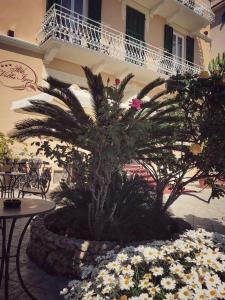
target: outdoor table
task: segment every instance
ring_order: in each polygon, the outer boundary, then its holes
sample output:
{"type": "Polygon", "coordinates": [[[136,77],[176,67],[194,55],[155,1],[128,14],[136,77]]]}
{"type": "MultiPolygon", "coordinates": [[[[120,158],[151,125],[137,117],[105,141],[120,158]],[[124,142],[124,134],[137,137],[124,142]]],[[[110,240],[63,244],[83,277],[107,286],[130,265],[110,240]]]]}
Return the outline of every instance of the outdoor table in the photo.
{"type": "Polygon", "coordinates": [[[16,258],[16,270],[20,284],[24,290],[31,299],[36,299],[30,292],[27,288],[22,278],[20,268],[20,254],[23,238],[28,227],[30,223],[34,216],[46,213],[54,209],[55,207],[55,203],[49,201],[36,199],[26,198],[21,199],[21,208],[4,208],[3,203],[4,199],[0,199],[0,220],[2,220],[2,248],[1,255],[0,278],[0,288],[2,283],[2,279],[4,278],[4,300],[8,300],[9,294],[9,288],[8,290],[9,282],[9,270],[10,258],[16,258]],[[24,227],[17,243],[16,252],[14,255],[11,255],[11,244],[15,227],[16,221],[22,218],[29,218],[24,227]],[[7,226],[9,226],[8,231],[7,226]]]}
{"type": "Polygon", "coordinates": [[[14,197],[14,189],[16,184],[18,180],[21,176],[26,175],[26,173],[20,172],[0,172],[0,176],[3,178],[2,183],[2,189],[1,193],[2,197],[6,197],[6,196],[8,192],[8,197],[14,197]],[[9,178],[9,182],[7,182],[7,178],[9,178]]]}

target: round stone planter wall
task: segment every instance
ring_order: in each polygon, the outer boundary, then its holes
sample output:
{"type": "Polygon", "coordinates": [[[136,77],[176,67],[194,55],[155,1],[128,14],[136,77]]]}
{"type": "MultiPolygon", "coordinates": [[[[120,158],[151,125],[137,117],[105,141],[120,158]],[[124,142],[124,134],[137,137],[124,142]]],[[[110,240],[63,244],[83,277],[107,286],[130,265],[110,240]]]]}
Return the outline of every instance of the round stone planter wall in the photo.
{"type": "Polygon", "coordinates": [[[109,242],[89,241],[72,238],[68,238],[54,233],[48,230],[45,226],[44,217],[42,216],[38,216],[32,221],[30,238],[27,249],[28,256],[42,268],[46,271],[53,274],[58,275],[71,276],[80,278],[81,274],[80,266],[84,264],[90,263],[94,265],[96,257],[104,254],[108,251],[113,249],[118,251],[120,248],[117,243],[109,242]]]}
{"type": "MultiPolygon", "coordinates": [[[[32,221],[30,238],[27,249],[27,255],[43,269],[51,274],[75,277],[80,279],[81,275],[81,271],[80,267],[85,264],[90,264],[95,265],[96,263],[95,259],[99,256],[104,255],[107,251],[114,250],[118,251],[123,247],[116,243],[104,241],[90,241],[70,238],[54,233],[46,228],[44,218],[43,216],[38,216],[32,221]]],[[[188,223],[180,219],[176,219],[177,225],[178,223],[180,234],[186,230],[192,228],[188,223]]],[[[130,244],[136,246],[142,244],[146,244],[150,241],[143,241],[130,244]]],[[[178,237],[178,233],[176,237],[178,237]]]]}

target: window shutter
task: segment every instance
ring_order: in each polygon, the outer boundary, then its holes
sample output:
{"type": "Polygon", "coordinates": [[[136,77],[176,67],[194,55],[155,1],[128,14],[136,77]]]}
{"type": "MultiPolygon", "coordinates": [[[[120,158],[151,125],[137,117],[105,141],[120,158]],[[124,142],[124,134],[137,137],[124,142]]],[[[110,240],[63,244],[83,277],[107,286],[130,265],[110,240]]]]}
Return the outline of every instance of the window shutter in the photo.
{"type": "Polygon", "coordinates": [[[46,6],[46,10],[49,10],[50,8],[55,2],[54,0],[47,0],[46,6]]]}
{"type": "Polygon", "coordinates": [[[59,4],[60,4],[60,0],[47,0],[46,5],[46,10],[49,10],[54,3],[59,4]]]}
{"type": "Polygon", "coordinates": [[[189,61],[192,65],[194,62],[194,39],[188,36],[186,38],[186,57],[187,61],[189,61]]]}
{"type": "Polygon", "coordinates": [[[74,11],[82,15],[83,13],[83,0],[76,0],[74,3],[74,11]]]}
{"type": "Polygon", "coordinates": [[[170,26],[166,24],[165,26],[164,33],[164,49],[168,52],[172,54],[173,46],[173,28],[170,26]]]}
{"type": "Polygon", "coordinates": [[[102,0],[89,0],[88,7],[88,17],[93,20],[99,22],[101,22],[101,12],[102,4],[102,0]]]}
{"type": "Polygon", "coordinates": [[[127,5],[126,14],[126,34],[134,38],[144,41],[145,31],[145,15],[142,13],[128,6],[127,5]]]}

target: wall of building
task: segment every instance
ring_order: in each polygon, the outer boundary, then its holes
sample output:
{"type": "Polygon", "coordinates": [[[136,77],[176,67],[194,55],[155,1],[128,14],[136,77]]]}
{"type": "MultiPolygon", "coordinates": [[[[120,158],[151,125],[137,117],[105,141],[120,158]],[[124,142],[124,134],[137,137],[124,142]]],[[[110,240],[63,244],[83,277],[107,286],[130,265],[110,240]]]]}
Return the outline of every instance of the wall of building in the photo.
{"type": "MultiPolygon", "coordinates": [[[[1,103],[0,116],[0,131],[6,133],[13,128],[14,124],[18,121],[22,119],[27,116],[13,112],[10,108],[13,101],[29,97],[39,92],[33,89],[33,85],[26,85],[19,73],[19,71],[10,71],[10,68],[16,68],[16,66],[21,66],[21,63],[24,64],[24,70],[28,67],[32,69],[37,76],[37,80],[36,84],[41,84],[42,76],[42,71],[43,67],[42,58],[39,56],[29,52],[30,51],[22,51],[19,49],[7,47],[2,47],[0,50],[0,99],[1,103]],[[20,77],[21,80],[7,78],[6,76],[11,76],[20,77]],[[6,66],[12,63],[12,67],[8,67],[6,66]]],[[[35,84],[34,79],[32,73],[31,75],[29,72],[24,75],[35,84]]]]}
{"type": "MultiPolygon", "coordinates": [[[[18,6],[18,0],[9,0],[5,1],[0,1],[0,34],[7,35],[8,30],[14,30],[15,34],[15,38],[25,40],[32,43],[36,43],[36,35],[40,28],[45,12],[46,0],[20,0],[18,6]]],[[[0,118],[0,131],[6,133],[13,128],[15,122],[23,118],[24,114],[19,114],[10,110],[11,102],[34,95],[38,91],[27,87],[23,89],[16,89],[12,86],[6,86],[0,70],[0,97],[1,101],[0,118]]],[[[25,64],[34,71],[38,79],[37,84],[41,83],[43,77],[47,72],[42,60],[42,56],[25,50],[0,44],[0,63],[7,60],[16,61],[25,64]]],[[[145,38],[146,42],[163,49],[164,45],[164,28],[166,20],[159,16],[149,17],[149,11],[132,0],[128,0],[128,5],[146,14],[146,19],[145,38]]],[[[102,22],[122,32],[125,32],[125,16],[123,13],[122,1],[114,0],[102,0],[102,22]]],[[[55,70],[67,75],[60,79],[65,80],[71,77],[80,85],[85,85],[85,81],[83,72],[81,66],[67,62],[61,59],[55,59],[46,67],[55,70]]],[[[195,63],[202,65],[207,67],[209,59],[209,50],[210,44],[196,37],[195,42],[195,63]]],[[[143,86],[140,82],[133,81],[132,93],[143,86]]],[[[108,76],[113,84],[115,77],[106,74],[103,69],[103,77],[106,82],[108,76]]],[[[182,29],[177,27],[176,31],[186,34],[182,29]]]]}
{"type": "Polygon", "coordinates": [[[4,0],[0,2],[0,33],[6,35],[7,35],[8,30],[13,30],[15,34],[15,37],[24,40],[34,43],[36,43],[36,34],[40,29],[42,20],[44,16],[46,4],[46,0],[4,0]]]}
{"type": "Polygon", "coordinates": [[[221,53],[225,52],[225,22],[223,25],[222,22],[222,16],[225,12],[225,1],[223,5],[224,6],[222,6],[214,11],[216,17],[215,22],[211,24],[210,35],[212,39],[212,45],[211,54],[212,58],[214,58],[219,54],[217,53],[223,54],[221,53]]]}

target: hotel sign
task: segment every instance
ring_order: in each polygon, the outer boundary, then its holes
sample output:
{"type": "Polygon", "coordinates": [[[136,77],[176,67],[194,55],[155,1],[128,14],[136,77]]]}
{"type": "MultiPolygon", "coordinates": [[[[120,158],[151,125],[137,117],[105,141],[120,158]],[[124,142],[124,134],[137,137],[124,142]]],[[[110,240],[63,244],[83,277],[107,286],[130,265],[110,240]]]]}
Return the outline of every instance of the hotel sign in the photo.
{"type": "Polygon", "coordinates": [[[9,88],[11,88],[17,90],[36,90],[37,88],[37,76],[33,69],[27,65],[21,62],[12,60],[6,60],[0,62],[0,84],[9,88]]]}

